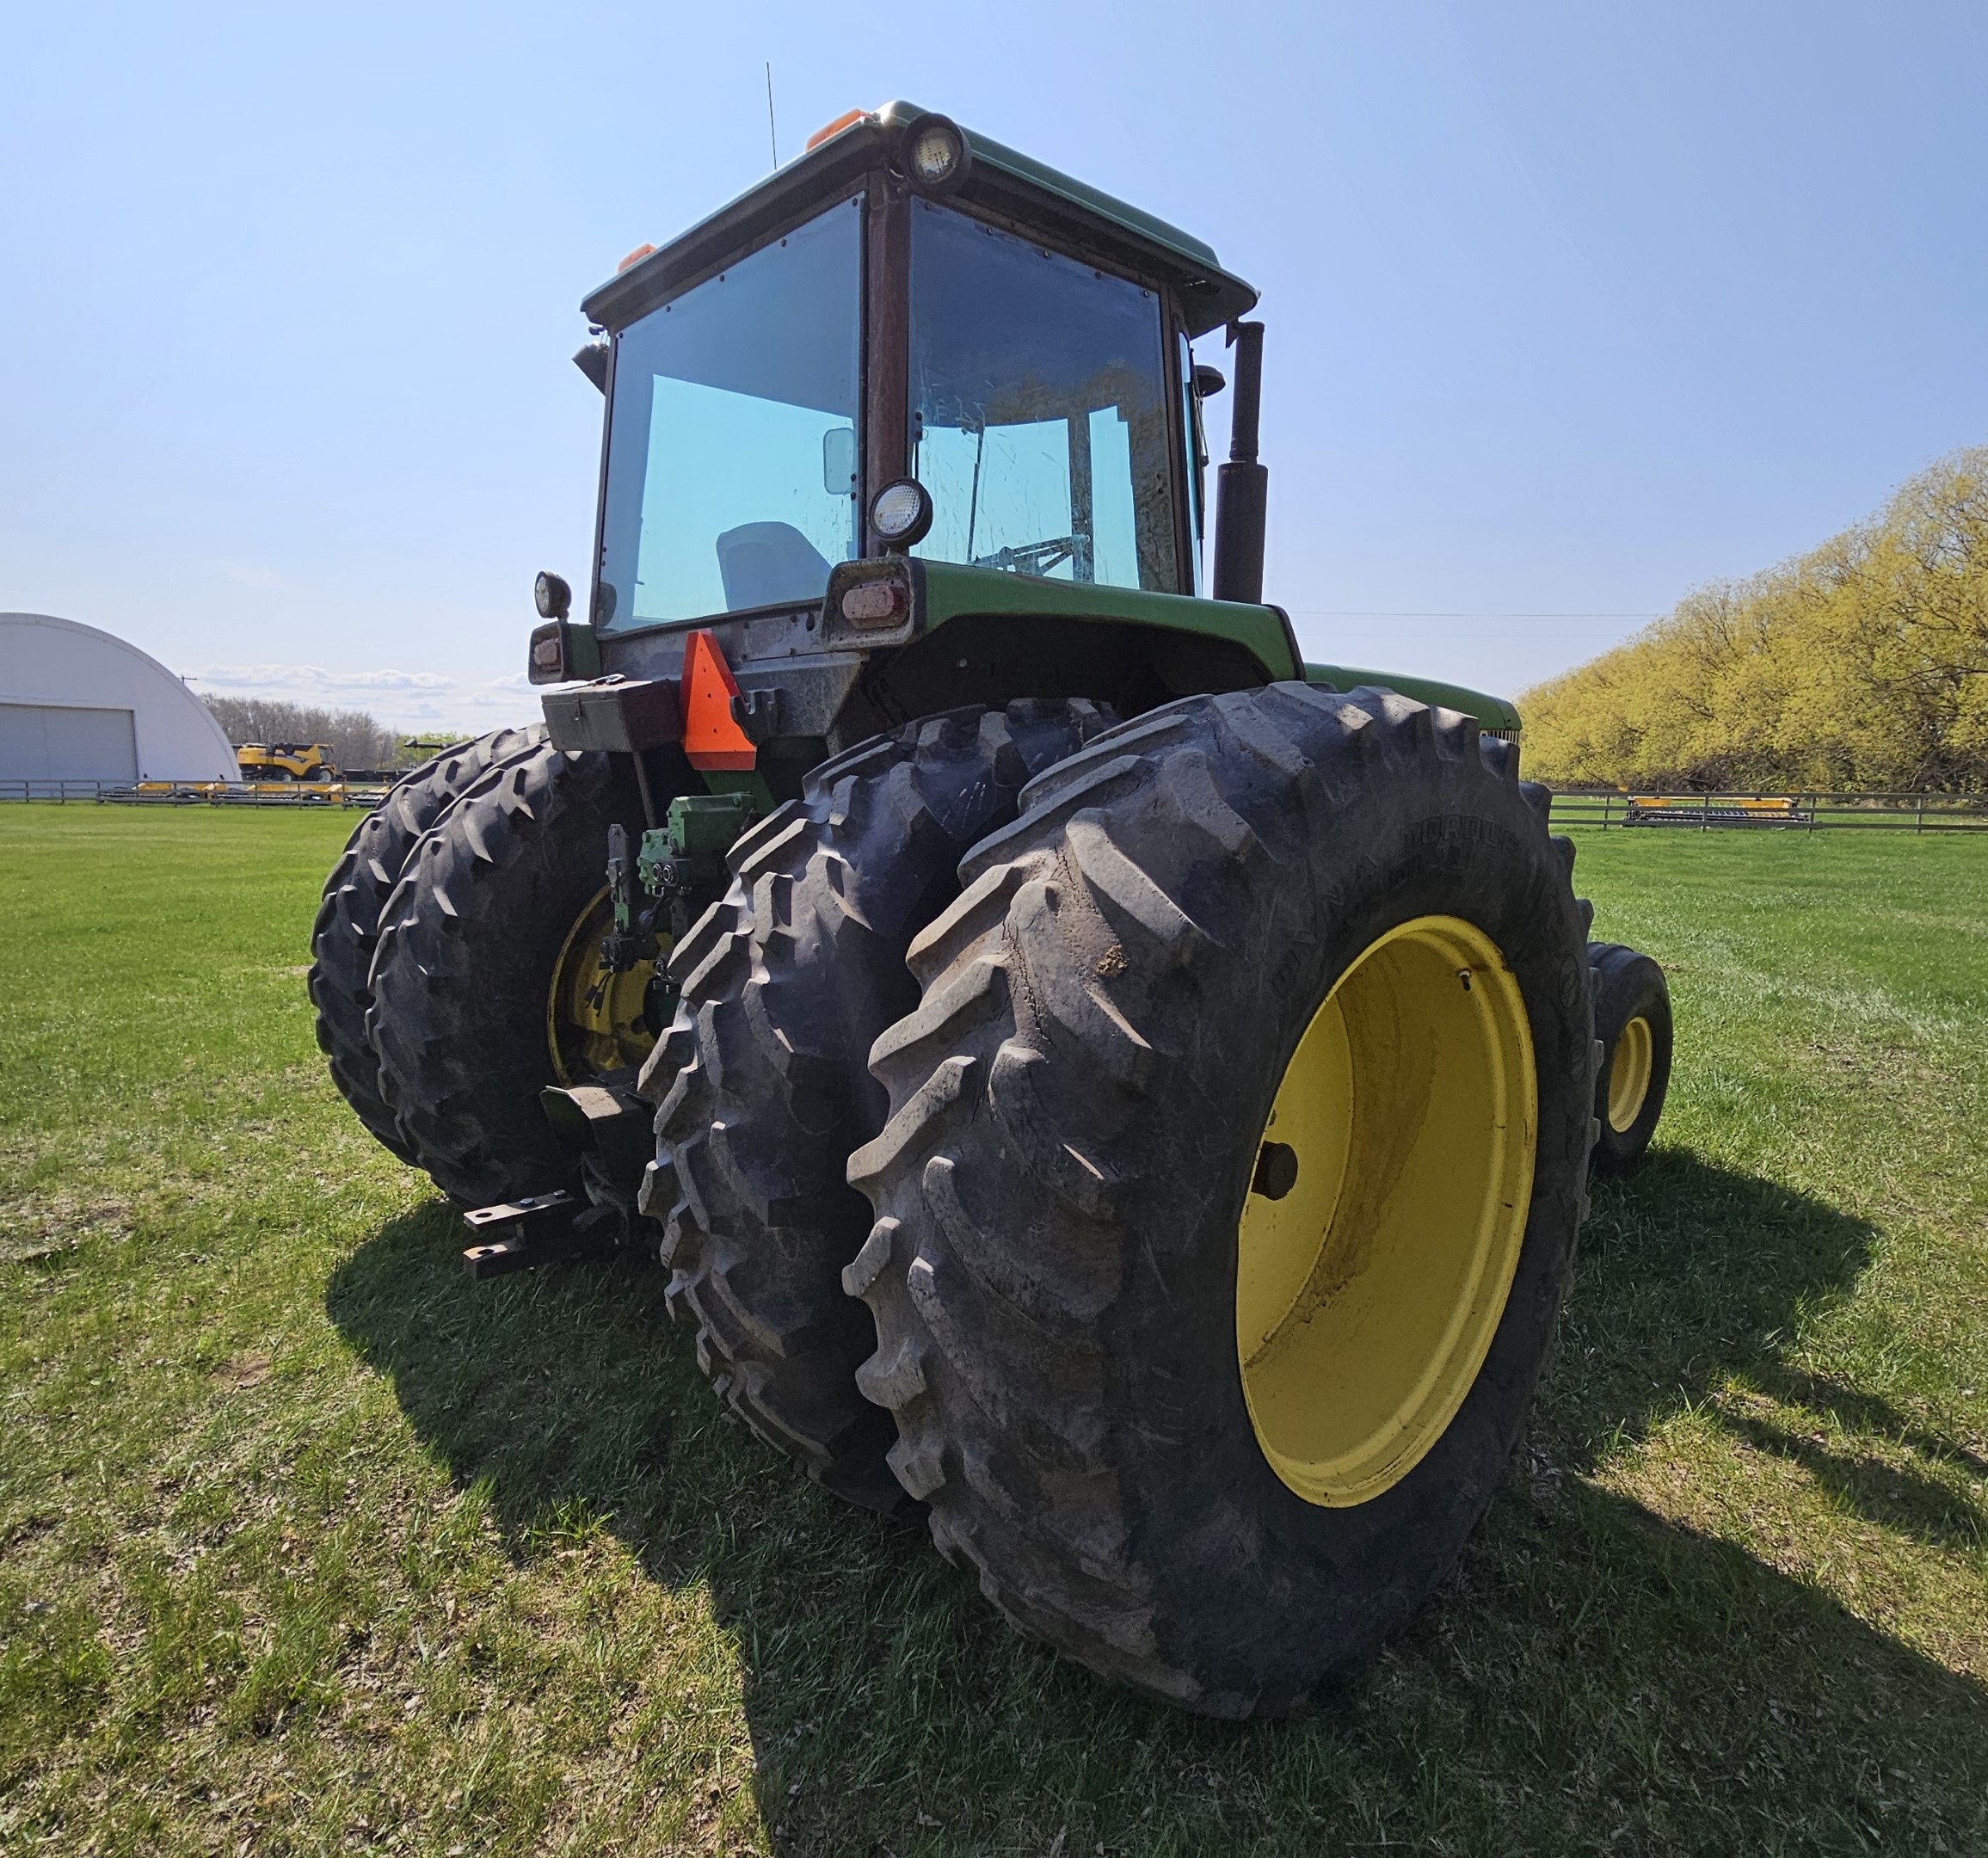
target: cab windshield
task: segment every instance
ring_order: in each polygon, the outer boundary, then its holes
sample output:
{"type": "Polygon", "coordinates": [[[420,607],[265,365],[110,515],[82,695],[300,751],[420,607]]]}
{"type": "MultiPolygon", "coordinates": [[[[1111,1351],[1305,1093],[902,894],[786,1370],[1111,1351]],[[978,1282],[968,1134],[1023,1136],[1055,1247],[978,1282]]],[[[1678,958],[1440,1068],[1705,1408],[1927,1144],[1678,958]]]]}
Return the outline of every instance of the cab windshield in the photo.
{"type": "Polygon", "coordinates": [[[934,526],[915,554],[1032,575],[1179,592],[1167,403],[1172,386],[1157,293],[928,201],[914,204],[911,261],[911,443],[914,473],[933,498],[934,526]]]}
{"type": "Polygon", "coordinates": [[[630,325],[617,337],[595,624],[616,630],[822,599],[832,565],[859,553],[857,422],[861,371],[861,198],[843,202],[630,325]]]}

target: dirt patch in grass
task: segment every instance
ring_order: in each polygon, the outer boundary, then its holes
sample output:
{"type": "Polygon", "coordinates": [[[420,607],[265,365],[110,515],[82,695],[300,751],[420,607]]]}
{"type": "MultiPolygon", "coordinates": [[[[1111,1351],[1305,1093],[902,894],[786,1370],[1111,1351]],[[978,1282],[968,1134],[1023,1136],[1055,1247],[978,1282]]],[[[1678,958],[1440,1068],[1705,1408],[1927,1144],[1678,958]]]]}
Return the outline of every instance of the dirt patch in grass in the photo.
{"type": "Polygon", "coordinates": [[[50,1258],[77,1248],[87,1236],[119,1241],[130,1237],[133,1207],[122,1199],[60,1189],[45,1192],[31,1192],[0,1199],[0,1264],[26,1263],[50,1258]]]}

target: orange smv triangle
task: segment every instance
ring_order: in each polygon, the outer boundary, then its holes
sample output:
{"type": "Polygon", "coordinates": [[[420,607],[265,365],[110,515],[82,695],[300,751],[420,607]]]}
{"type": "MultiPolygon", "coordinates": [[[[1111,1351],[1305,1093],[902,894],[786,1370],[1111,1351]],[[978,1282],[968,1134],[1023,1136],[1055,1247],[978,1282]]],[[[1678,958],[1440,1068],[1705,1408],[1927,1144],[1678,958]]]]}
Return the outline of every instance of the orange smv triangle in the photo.
{"type": "Polygon", "coordinates": [[[691,631],[686,643],[680,692],[683,751],[692,766],[702,771],[741,772],[754,769],[757,750],[733,714],[732,702],[740,691],[713,634],[706,629],[691,631]]]}

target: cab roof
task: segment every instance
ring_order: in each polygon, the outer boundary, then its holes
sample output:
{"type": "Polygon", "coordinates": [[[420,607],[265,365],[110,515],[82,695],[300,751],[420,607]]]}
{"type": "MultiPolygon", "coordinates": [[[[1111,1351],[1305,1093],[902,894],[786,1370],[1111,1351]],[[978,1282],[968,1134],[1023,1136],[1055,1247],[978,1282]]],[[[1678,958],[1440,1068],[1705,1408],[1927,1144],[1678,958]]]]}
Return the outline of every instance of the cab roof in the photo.
{"type": "MultiPolygon", "coordinates": [[[[1082,256],[1091,256],[1173,286],[1179,292],[1191,334],[1197,336],[1247,313],[1258,299],[1254,288],[1222,268],[1210,247],[1168,223],[996,142],[963,129],[971,156],[970,169],[950,200],[981,209],[1082,256]]],[[[908,102],[894,102],[852,121],[668,243],[639,260],[585,298],[581,307],[593,323],[616,330],[828,202],[894,154],[902,129],[926,112],[908,102]]]]}

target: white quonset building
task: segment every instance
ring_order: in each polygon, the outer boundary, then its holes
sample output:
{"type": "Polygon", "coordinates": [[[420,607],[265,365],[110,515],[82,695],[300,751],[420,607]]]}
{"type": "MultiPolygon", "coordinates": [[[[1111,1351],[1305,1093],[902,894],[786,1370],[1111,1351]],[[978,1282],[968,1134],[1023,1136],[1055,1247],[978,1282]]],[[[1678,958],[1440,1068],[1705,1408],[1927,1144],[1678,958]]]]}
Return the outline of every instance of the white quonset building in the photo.
{"type": "Polygon", "coordinates": [[[137,648],[99,629],[49,615],[0,612],[0,783],[130,780],[215,781],[238,778],[233,749],[207,708],[177,676],[137,648]]]}

